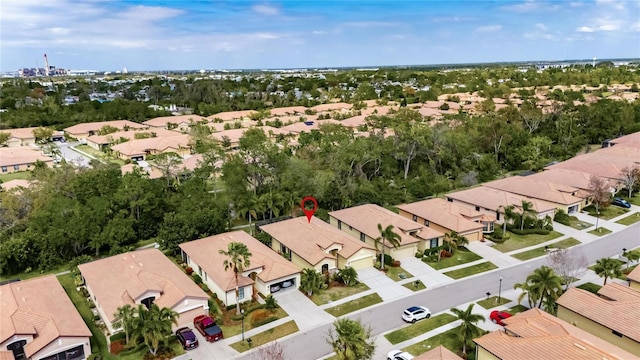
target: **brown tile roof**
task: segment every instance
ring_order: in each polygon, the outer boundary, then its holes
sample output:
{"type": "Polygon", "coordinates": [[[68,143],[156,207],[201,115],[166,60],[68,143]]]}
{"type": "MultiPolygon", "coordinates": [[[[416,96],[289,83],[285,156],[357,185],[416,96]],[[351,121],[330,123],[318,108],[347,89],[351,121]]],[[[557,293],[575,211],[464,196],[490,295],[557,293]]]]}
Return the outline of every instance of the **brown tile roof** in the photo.
{"type": "Polygon", "coordinates": [[[635,143],[631,140],[625,141],[623,138],[623,142],[611,147],[600,149],[596,151],[580,155],[557,164],[551,165],[545,169],[565,169],[584,172],[605,178],[617,179],[621,179],[621,171],[626,167],[632,167],[640,165],[640,143],[635,143]]]}
{"type": "Polygon", "coordinates": [[[77,124],[64,129],[64,131],[72,135],[77,134],[82,134],[87,133],[91,131],[98,131],[103,127],[108,125],[119,129],[124,130],[125,126],[134,129],[143,129],[148,127],[146,125],[140,124],[127,120],[114,120],[112,121],[94,122],[77,124]]]}
{"type": "Polygon", "coordinates": [[[107,316],[109,321],[113,321],[113,315],[117,308],[126,304],[134,305],[134,300],[148,291],[152,290],[161,291],[161,296],[154,301],[158,306],[172,308],[186,298],[205,299],[209,297],[176,265],[169,260],[159,249],[147,249],[129,252],[79,265],[78,268],[107,316]]]}
{"type": "Polygon", "coordinates": [[[319,130],[322,125],[329,124],[341,124],[339,120],[327,119],[329,120],[324,120],[306,121],[312,124],[308,125],[304,122],[299,122],[284,126],[279,129],[282,131],[286,131],[290,133],[310,132],[313,130],[319,130]]]}
{"type": "Polygon", "coordinates": [[[277,116],[298,115],[305,115],[305,111],[309,108],[302,106],[290,106],[292,107],[288,107],[274,108],[270,110],[270,113],[272,117],[277,116]]]}
{"type": "Polygon", "coordinates": [[[474,342],[495,356],[500,359],[527,360],[533,359],[560,360],[572,359],[589,360],[617,359],[621,360],[638,359],[638,357],[619,348],[564,321],[552,316],[541,310],[535,308],[515,315],[505,320],[505,330],[497,330],[474,340],[474,342]]]}
{"type": "Polygon", "coordinates": [[[583,200],[576,195],[579,189],[563,185],[551,183],[546,181],[540,181],[521,176],[513,176],[507,178],[496,180],[483,184],[483,186],[505,191],[558,204],[567,205],[577,204],[583,200]]]}
{"type": "Polygon", "coordinates": [[[310,224],[305,216],[261,226],[261,229],[290,249],[310,264],[315,265],[325,258],[330,258],[334,259],[336,258],[325,250],[337,244],[342,247],[337,253],[347,259],[362,249],[375,249],[363,242],[359,241],[321,220],[315,217],[311,218],[310,224]]]}
{"type": "Polygon", "coordinates": [[[157,127],[164,128],[170,123],[178,125],[179,124],[184,123],[188,124],[200,122],[208,122],[208,119],[199,115],[180,115],[178,116],[173,116],[157,117],[143,122],[143,124],[153,127],[157,127]]]}
{"type": "Polygon", "coordinates": [[[8,133],[10,134],[12,138],[24,139],[28,139],[35,138],[34,133],[33,135],[33,130],[37,129],[39,127],[31,127],[27,128],[7,129],[0,129],[0,132],[4,133],[8,133]]]}
{"type": "Polygon", "coordinates": [[[366,116],[371,115],[387,115],[392,109],[396,110],[399,108],[396,106],[372,106],[374,107],[369,106],[368,108],[364,109],[361,110],[361,114],[366,116]]]}
{"type": "MultiPolygon", "coordinates": [[[[577,188],[585,190],[590,190],[590,182],[592,174],[584,172],[558,168],[553,168],[527,176],[528,178],[545,181],[553,183],[577,188]]],[[[608,182],[608,179],[604,178],[605,182],[608,182]]]]}
{"type": "Polygon", "coordinates": [[[413,358],[413,360],[461,360],[463,359],[445,347],[441,345],[431,350],[427,351],[427,352],[413,358]]]}
{"type": "Polygon", "coordinates": [[[0,188],[2,188],[2,190],[7,191],[14,189],[21,188],[26,188],[30,187],[33,183],[32,181],[21,179],[13,179],[0,184],[0,188]]]}
{"type": "Polygon", "coordinates": [[[340,121],[340,124],[345,127],[354,128],[365,125],[366,123],[366,115],[359,115],[357,116],[351,117],[340,121]]]}
{"type": "Polygon", "coordinates": [[[257,112],[254,110],[244,110],[242,111],[230,111],[218,113],[207,117],[207,119],[211,120],[220,119],[224,121],[235,120],[239,120],[243,118],[251,116],[252,114],[257,112]]]}
{"type": "Polygon", "coordinates": [[[460,233],[466,233],[472,231],[482,230],[483,224],[468,219],[471,217],[478,218],[482,217],[482,213],[476,211],[461,207],[451,202],[439,198],[435,198],[407,204],[397,205],[398,208],[411,214],[425,219],[429,221],[453,231],[460,233]]]}
{"type": "Polygon", "coordinates": [[[15,335],[34,335],[34,340],[25,346],[26,356],[30,357],[59,337],[71,336],[90,337],[91,333],[55,276],[50,275],[0,286],[0,343],[5,341],[15,335]]]}
{"type": "Polygon", "coordinates": [[[15,360],[14,356],[12,351],[0,350],[0,360],[15,360]]]}
{"type": "Polygon", "coordinates": [[[619,137],[610,141],[611,143],[616,144],[631,144],[634,146],[638,146],[635,144],[640,144],[640,131],[634,133],[619,137]]]}
{"type": "Polygon", "coordinates": [[[130,140],[136,140],[135,136],[140,133],[144,134],[148,134],[152,135],[155,134],[155,138],[177,136],[182,135],[179,131],[174,131],[166,130],[162,128],[153,128],[149,129],[134,130],[124,131],[118,131],[110,134],[104,135],[94,135],[86,137],[88,141],[98,144],[110,144],[122,138],[130,140]]]}
{"type": "Polygon", "coordinates": [[[640,266],[637,266],[635,269],[628,274],[626,275],[627,279],[640,283],[640,266]]]}
{"type": "Polygon", "coordinates": [[[144,155],[149,150],[153,150],[158,152],[162,152],[182,149],[184,148],[188,148],[190,143],[190,136],[181,134],[178,134],[177,136],[140,139],[136,139],[112,146],[111,149],[127,156],[144,155]]]}
{"type": "Polygon", "coordinates": [[[619,284],[614,283],[605,285],[598,293],[601,297],[584,290],[575,288],[571,288],[566,292],[557,300],[557,304],[599,324],[609,329],[617,331],[634,340],[640,343],[640,292],[619,284]]]}
{"type": "Polygon", "coordinates": [[[41,151],[33,148],[24,146],[18,147],[4,147],[0,148],[0,166],[10,166],[17,165],[32,164],[39,160],[45,162],[53,162],[53,158],[42,155],[41,151]]]}
{"type": "Polygon", "coordinates": [[[318,112],[331,111],[337,111],[345,109],[347,110],[352,108],[353,106],[354,105],[342,102],[337,102],[339,103],[332,103],[317,105],[311,108],[313,110],[318,112]]]}
{"type": "Polygon", "coordinates": [[[494,211],[504,211],[499,207],[512,205],[519,208],[523,200],[531,202],[535,211],[539,213],[543,213],[555,210],[557,208],[554,204],[541,200],[527,197],[500,190],[482,186],[477,187],[446,194],[446,197],[494,211]]]}
{"type": "MultiPolygon", "coordinates": [[[[246,245],[252,255],[249,260],[250,266],[244,268],[245,272],[256,270],[260,273],[256,274],[263,282],[267,282],[291,275],[299,273],[300,269],[259,241],[243,231],[234,231],[204,238],[180,244],[180,248],[189,255],[192,260],[201,267],[216,284],[226,291],[235,289],[235,277],[232,271],[224,271],[223,261],[228,258],[219,253],[219,249],[227,251],[229,242],[240,242],[246,245]]],[[[244,286],[254,283],[249,277],[241,276],[239,285],[244,286]]]]}
{"type": "MultiPolygon", "coordinates": [[[[381,224],[384,230],[389,224],[394,226],[394,230],[401,238],[401,246],[418,242],[422,239],[429,239],[443,236],[443,234],[437,231],[424,226],[405,218],[382,207],[372,204],[367,204],[331,212],[328,214],[341,222],[342,220],[343,226],[350,226],[359,231],[374,239],[380,237],[380,233],[377,226],[381,224]],[[415,232],[416,236],[409,235],[411,232],[415,232]]],[[[390,248],[392,246],[385,241],[385,245],[390,248]]]]}

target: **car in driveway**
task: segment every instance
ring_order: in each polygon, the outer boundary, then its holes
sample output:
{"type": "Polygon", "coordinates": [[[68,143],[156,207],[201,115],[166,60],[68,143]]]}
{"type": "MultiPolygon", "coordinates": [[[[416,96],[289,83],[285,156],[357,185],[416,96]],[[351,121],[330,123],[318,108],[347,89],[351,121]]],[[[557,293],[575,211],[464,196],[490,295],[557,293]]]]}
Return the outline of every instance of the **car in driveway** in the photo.
{"type": "Polygon", "coordinates": [[[630,208],[631,206],[629,202],[621,198],[617,197],[616,197],[612,200],[611,204],[614,205],[625,208],[630,208]]]}
{"type": "Polygon", "coordinates": [[[197,337],[189,327],[183,327],[176,330],[176,335],[182,346],[185,350],[194,349],[198,347],[199,343],[197,337]]]}
{"type": "Polygon", "coordinates": [[[223,332],[213,319],[213,318],[205,315],[201,315],[194,318],[193,323],[195,328],[205,337],[206,341],[211,342],[220,340],[224,338],[223,332]]]}
{"type": "Polygon", "coordinates": [[[387,360],[410,360],[414,359],[414,356],[407,352],[403,352],[402,350],[393,350],[389,352],[387,356],[387,360]]]}
{"type": "Polygon", "coordinates": [[[514,316],[508,312],[495,310],[490,313],[490,318],[492,322],[499,325],[504,326],[503,320],[512,316],[514,316]]]}
{"type": "Polygon", "coordinates": [[[427,319],[431,316],[431,312],[428,308],[421,306],[413,306],[403,311],[402,319],[406,322],[414,323],[419,320],[423,319],[427,319]]]}

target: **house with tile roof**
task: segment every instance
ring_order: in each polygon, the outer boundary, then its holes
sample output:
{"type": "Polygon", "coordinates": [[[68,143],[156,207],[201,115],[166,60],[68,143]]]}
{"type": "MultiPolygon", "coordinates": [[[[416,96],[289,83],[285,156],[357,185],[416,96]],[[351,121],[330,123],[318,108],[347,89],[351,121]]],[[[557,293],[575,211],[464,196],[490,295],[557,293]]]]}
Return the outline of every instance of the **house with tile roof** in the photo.
{"type": "Polygon", "coordinates": [[[503,320],[505,324],[504,330],[497,330],[473,340],[476,344],[476,360],[534,359],[557,360],[577,359],[584,360],[597,360],[610,359],[623,360],[640,359],[636,356],[624,350],[565,321],[555,317],[537,308],[534,308],[503,320]]]}
{"type": "Polygon", "coordinates": [[[98,134],[101,129],[106,126],[114,127],[121,131],[129,130],[142,129],[148,128],[148,126],[127,120],[115,120],[111,121],[93,122],[86,123],[82,123],[71,126],[64,129],[64,133],[83,142],[89,136],[98,134]]]}
{"type": "Polygon", "coordinates": [[[581,289],[571,288],[562,295],[557,301],[558,306],[557,317],[593,335],[640,357],[640,292],[630,287],[615,283],[609,283],[598,291],[597,295],[581,289]]]}
{"type": "Polygon", "coordinates": [[[86,138],[86,144],[95,149],[100,151],[104,151],[111,145],[133,140],[148,138],[171,137],[181,135],[181,132],[167,130],[160,128],[150,128],[148,129],[120,131],[104,135],[92,135],[86,138]]]}
{"type": "Polygon", "coordinates": [[[52,157],[44,156],[40,150],[25,146],[21,146],[19,147],[0,147],[0,174],[4,174],[23,171],[33,170],[35,164],[39,161],[50,167],[53,166],[54,161],[52,157]]]}
{"type": "Polygon", "coordinates": [[[312,268],[319,272],[326,272],[351,267],[357,270],[373,266],[376,258],[376,252],[375,248],[348,235],[316,217],[312,217],[310,221],[303,216],[261,226],[260,230],[268,234],[271,238],[271,248],[275,251],[286,256],[290,261],[301,269],[312,268]]]}
{"type": "Polygon", "coordinates": [[[177,154],[182,157],[186,156],[191,154],[191,139],[189,135],[177,134],[177,136],[163,137],[156,137],[140,139],[134,139],[112,146],[111,149],[121,160],[133,160],[137,161],[144,160],[150,155],[156,155],[162,153],[172,152],[177,154]]]}
{"type": "Polygon", "coordinates": [[[28,280],[15,282],[0,286],[0,351],[3,359],[86,359],[91,353],[90,339],[91,335],[90,331],[63,288],[54,275],[49,275],[28,280]]]}
{"type": "Polygon", "coordinates": [[[369,245],[375,247],[375,239],[381,236],[378,227],[380,223],[383,229],[390,225],[394,225],[394,230],[401,238],[400,247],[394,248],[386,241],[385,243],[386,248],[385,253],[397,260],[415,256],[416,251],[423,251],[427,248],[433,248],[442,245],[444,233],[417,223],[377,205],[371,204],[366,204],[331,212],[329,213],[331,225],[369,245]]]}
{"type": "Polygon", "coordinates": [[[143,122],[143,124],[148,126],[152,128],[157,128],[169,130],[176,130],[182,132],[188,132],[191,126],[196,123],[206,123],[209,121],[207,118],[197,115],[180,115],[176,116],[171,116],[157,117],[143,122]]]}
{"type": "Polygon", "coordinates": [[[493,232],[495,217],[467,208],[458,205],[439,198],[435,198],[407,204],[398,205],[399,213],[402,216],[445,234],[455,232],[464,237],[469,241],[477,241],[483,239],[483,234],[493,232]]]}
{"type": "Polygon", "coordinates": [[[259,292],[266,296],[285,288],[297,289],[300,282],[300,268],[290,262],[267,246],[243,231],[234,231],[208,237],[180,244],[183,260],[199,274],[204,282],[209,288],[227,306],[242,302],[249,301],[259,292]],[[227,251],[228,245],[233,242],[239,242],[245,244],[251,254],[248,264],[240,274],[237,285],[236,278],[231,269],[225,271],[223,263],[228,258],[220,253],[220,250],[227,251]],[[238,298],[236,299],[236,286],[238,287],[238,298]]]}
{"type": "Polygon", "coordinates": [[[630,288],[640,291],[640,266],[636,266],[636,268],[628,274],[626,276],[629,283],[630,288]]]}
{"type": "Polygon", "coordinates": [[[211,121],[225,121],[242,120],[250,118],[250,116],[258,112],[254,110],[242,110],[240,111],[232,111],[222,112],[206,117],[211,121]]]}
{"type": "Polygon", "coordinates": [[[36,146],[36,140],[33,131],[38,127],[31,127],[29,128],[3,129],[0,129],[0,133],[5,133],[9,134],[9,138],[6,142],[6,146],[10,147],[29,146],[36,146]]]}
{"type": "Polygon", "coordinates": [[[462,358],[457,355],[453,352],[445,347],[440,345],[420,355],[413,358],[413,360],[462,360],[462,358]]]}
{"type": "Polygon", "coordinates": [[[270,115],[270,117],[292,116],[299,115],[304,115],[308,108],[303,106],[289,106],[291,107],[286,107],[274,108],[270,110],[269,109],[270,115]]]}
{"type": "Polygon", "coordinates": [[[194,317],[208,313],[209,296],[201,289],[176,265],[169,260],[160,250],[152,248],[124,253],[79,265],[78,267],[90,296],[96,307],[100,316],[111,333],[122,330],[114,327],[114,314],[119,307],[126,305],[137,307],[140,303],[148,307],[154,304],[161,308],[169,308],[179,314],[177,327],[185,326],[192,323],[194,317]]]}

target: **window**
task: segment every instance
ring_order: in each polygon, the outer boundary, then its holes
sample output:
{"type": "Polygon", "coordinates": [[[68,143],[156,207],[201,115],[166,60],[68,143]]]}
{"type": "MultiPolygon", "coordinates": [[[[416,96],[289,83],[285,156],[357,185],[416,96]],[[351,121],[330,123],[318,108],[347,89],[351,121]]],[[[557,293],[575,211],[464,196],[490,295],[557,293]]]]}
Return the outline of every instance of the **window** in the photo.
{"type": "Polygon", "coordinates": [[[245,294],[244,293],[244,287],[240,287],[238,290],[238,300],[240,300],[244,299],[245,294]]]}
{"type": "Polygon", "coordinates": [[[447,198],[448,203],[449,202],[453,202],[453,199],[451,198],[447,198]]]}
{"type": "Polygon", "coordinates": [[[141,300],[141,303],[147,307],[147,309],[150,309],[151,305],[154,303],[155,297],[152,296],[141,300]]]}
{"type": "Polygon", "coordinates": [[[20,340],[15,342],[8,345],[7,346],[7,350],[13,352],[13,355],[16,360],[21,360],[26,359],[25,350],[24,352],[24,347],[26,344],[26,340],[20,340]]]}
{"type": "Polygon", "coordinates": [[[360,233],[360,240],[363,242],[365,242],[365,239],[366,237],[364,233],[360,233]]]}
{"type": "Polygon", "coordinates": [[[7,172],[7,167],[6,166],[2,166],[1,168],[2,172],[7,172]]]}
{"type": "Polygon", "coordinates": [[[623,334],[617,331],[613,330],[612,329],[612,333],[615,335],[619,337],[623,337],[623,334]]]}
{"type": "Polygon", "coordinates": [[[200,267],[198,267],[198,272],[201,277],[203,276],[202,268],[200,267]]]}
{"type": "Polygon", "coordinates": [[[338,220],[337,226],[339,230],[340,229],[341,231],[342,225],[342,221],[338,220]]]}
{"type": "Polygon", "coordinates": [[[280,250],[282,254],[284,254],[288,253],[288,248],[285,246],[281,244],[281,248],[280,250]]]}
{"type": "Polygon", "coordinates": [[[424,225],[428,227],[430,223],[429,222],[428,220],[424,220],[424,225]]]}
{"type": "Polygon", "coordinates": [[[413,215],[412,218],[413,221],[417,221],[417,215],[413,215]]]}
{"type": "Polygon", "coordinates": [[[329,265],[327,264],[323,264],[321,269],[322,273],[324,273],[328,272],[329,268],[329,265]]]}
{"type": "Polygon", "coordinates": [[[18,171],[20,168],[20,166],[18,165],[14,165],[13,167],[15,171],[18,171]]]}
{"type": "Polygon", "coordinates": [[[438,247],[438,239],[436,238],[434,238],[430,240],[430,248],[433,248],[438,247]]]}
{"type": "Polygon", "coordinates": [[[496,220],[499,221],[500,221],[500,216],[502,214],[498,211],[496,211],[496,220]]]}
{"type": "Polygon", "coordinates": [[[480,207],[478,206],[476,206],[475,209],[476,211],[480,211],[480,207]]]}

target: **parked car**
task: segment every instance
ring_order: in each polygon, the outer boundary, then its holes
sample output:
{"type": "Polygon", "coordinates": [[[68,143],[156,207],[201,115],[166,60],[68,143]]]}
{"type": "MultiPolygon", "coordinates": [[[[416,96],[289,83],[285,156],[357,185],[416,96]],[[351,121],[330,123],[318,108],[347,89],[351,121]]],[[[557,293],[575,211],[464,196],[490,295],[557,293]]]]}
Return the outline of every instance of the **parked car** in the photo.
{"type": "Polygon", "coordinates": [[[194,318],[193,323],[195,328],[205,337],[206,341],[211,342],[220,340],[224,338],[223,332],[220,328],[216,323],[215,320],[208,316],[204,315],[201,315],[194,318]]]}
{"type": "Polygon", "coordinates": [[[630,208],[631,206],[629,202],[621,198],[617,197],[615,197],[612,201],[612,203],[610,204],[625,208],[630,208]]]}
{"type": "Polygon", "coordinates": [[[278,285],[273,285],[271,286],[270,287],[270,292],[273,293],[277,292],[282,288],[278,285]]]}
{"type": "Polygon", "coordinates": [[[427,319],[431,316],[431,312],[428,308],[421,306],[415,306],[405,309],[402,315],[402,319],[406,322],[414,323],[419,320],[423,319],[427,319]]]}
{"type": "Polygon", "coordinates": [[[492,322],[499,325],[504,326],[503,320],[512,316],[509,312],[495,310],[490,313],[490,318],[492,322]]]}
{"type": "Polygon", "coordinates": [[[293,281],[291,280],[287,280],[282,283],[282,288],[287,288],[292,286],[293,285],[293,281]]]}
{"type": "Polygon", "coordinates": [[[197,337],[189,327],[183,327],[176,330],[176,335],[181,344],[185,350],[197,348],[199,344],[197,337]]]}
{"type": "Polygon", "coordinates": [[[403,352],[402,350],[392,350],[392,351],[388,353],[387,360],[410,360],[414,359],[414,356],[407,352],[403,352]]]}

